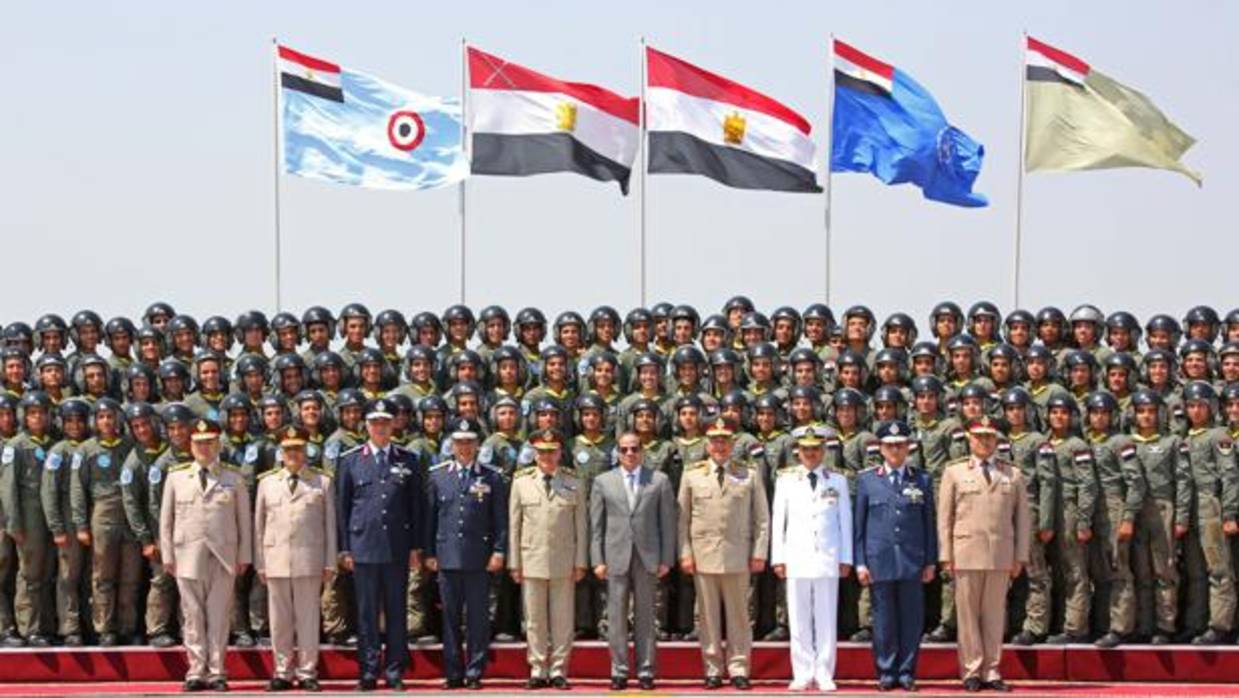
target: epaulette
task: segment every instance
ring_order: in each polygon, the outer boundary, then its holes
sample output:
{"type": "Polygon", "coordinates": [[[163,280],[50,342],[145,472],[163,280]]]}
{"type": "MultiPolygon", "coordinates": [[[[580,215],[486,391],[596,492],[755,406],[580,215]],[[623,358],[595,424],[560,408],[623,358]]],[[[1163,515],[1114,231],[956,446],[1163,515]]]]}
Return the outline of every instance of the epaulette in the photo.
{"type": "Polygon", "coordinates": [[[349,455],[360,450],[364,447],[364,444],[360,444],[349,449],[339,454],[340,459],[341,458],[347,455],[349,455]]]}
{"type": "Polygon", "coordinates": [[[513,478],[525,477],[533,474],[537,470],[536,466],[531,465],[520,468],[514,471],[513,478]]]}
{"type": "Polygon", "coordinates": [[[800,467],[799,465],[787,465],[789,466],[784,466],[778,469],[776,473],[779,477],[783,477],[797,474],[797,472],[800,467]]]}
{"type": "Polygon", "coordinates": [[[430,467],[427,472],[435,472],[444,468],[452,461],[444,461],[430,467]]]}
{"type": "Polygon", "coordinates": [[[701,460],[690,465],[686,470],[694,470],[708,468],[709,464],[709,460],[701,460]]]}
{"type": "Polygon", "coordinates": [[[178,464],[168,469],[168,473],[189,469],[193,464],[192,460],[191,462],[187,462],[178,464]]]}
{"type": "Polygon", "coordinates": [[[501,469],[490,464],[479,464],[483,469],[499,475],[503,475],[503,471],[501,469]]]}
{"type": "Polygon", "coordinates": [[[859,474],[863,474],[868,472],[880,470],[879,469],[884,466],[876,465],[877,466],[872,466],[862,469],[859,474]]]}
{"type": "Polygon", "coordinates": [[[945,467],[948,467],[952,465],[959,464],[967,463],[969,459],[968,457],[961,457],[963,458],[958,458],[947,462],[945,467]]]}
{"type": "Polygon", "coordinates": [[[281,471],[283,468],[274,468],[269,470],[258,475],[257,480],[260,481],[273,475],[281,471]]]}

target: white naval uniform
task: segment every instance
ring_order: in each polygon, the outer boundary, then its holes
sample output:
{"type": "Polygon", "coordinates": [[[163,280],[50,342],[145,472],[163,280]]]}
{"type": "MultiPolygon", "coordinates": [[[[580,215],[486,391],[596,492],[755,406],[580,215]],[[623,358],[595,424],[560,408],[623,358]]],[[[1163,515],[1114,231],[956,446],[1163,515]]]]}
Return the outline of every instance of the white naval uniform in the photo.
{"type": "Polygon", "coordinates": [[[785,565],[791,660],[793,671],[793,688],[806,688],[812,682],[821,690],[832,690],[836,659],[839,564],[851,565],[853,560],[852,509],[846,480],[841,474],[829,472],[823,465],[816,468],[816,487],[811,487],[810,471],[800,466],[779,475],[776,481],[771,521],[771,565],[785,565]]]}

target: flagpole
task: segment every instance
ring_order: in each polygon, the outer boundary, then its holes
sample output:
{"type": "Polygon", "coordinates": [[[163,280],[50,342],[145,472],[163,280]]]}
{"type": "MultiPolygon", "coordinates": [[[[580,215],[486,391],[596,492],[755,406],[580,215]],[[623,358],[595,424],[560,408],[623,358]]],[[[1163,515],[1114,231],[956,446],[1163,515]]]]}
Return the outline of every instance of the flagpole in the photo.
{"type": "Polygon", "coordinates": [[[827,102],[828,108],[825,129],[826,138],[825,161],[825,205],[824,216],[825,238],[825,257],[824,270],[825,302],[829,307],[831,295],[832,229],[832,198],[833,186],[831,162],[833,154],[833,116],[835,87],[834,82],[834,49],[835,37],[833,33],[829,36],[828,89],[827,102]]]}
{"type": "Polygon", "coordinates": [[[647,219],[646,210],[647,143],[646,112],[646,86],[648,78],[647,73],[646,45],[644,35],[639,41],[641,76],[639,112],[639,143],[637,163],[640,169],[640,179],[639,194],[640,198],[639,231],[640,303],[643,308],[647,305],[646,230],[647,219]]]}
{"type": "MultiPolygon", "coordinates": [[[[460,180],[458,185],[459,197],[460,231],[460,281],[459,296],[461,305],[466,303],[466,233],[467,211],[466,188],[467,178],[460,180]]],[[[469,160],[470,150],[468,146],[467,105],[467,86],[468,78],[467,55],[467,40],[462,36],[461,41],[461,127],[460,131],[462,152],[469,160]]]]}
{"type": "Polygon", "coordinates": [[[1023,185],[1025,165],[1026,97],[1026,60],[1027,32],[1023,31],[1020,46],[1020,75],[1019,79],[1020,95],[1019,101],[1020,112],[1016,205],[1014,240],[1013,299],[1012,309],[1018,309],[1020,301],[1020,286],[1022,231],[1023,185]]]}
{"type": "Polygon", "coordinates": [[[277,38],[272,36],[273,78],[273,166],[274,220],[274,292],[276,313],[282,311],[281,248],[280,192],[281,143],[280,130],[280,115],[279,111],[280,99],[278,48],[277,38]]]}

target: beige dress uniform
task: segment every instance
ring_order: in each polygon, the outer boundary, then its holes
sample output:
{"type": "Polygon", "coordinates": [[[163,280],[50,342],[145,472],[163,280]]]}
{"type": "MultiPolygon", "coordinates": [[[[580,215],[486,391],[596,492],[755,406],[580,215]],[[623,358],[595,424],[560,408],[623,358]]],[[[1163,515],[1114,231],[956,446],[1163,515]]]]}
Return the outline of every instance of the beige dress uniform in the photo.
{"type": "Polygon", "coordinates": [[[526,628],[528,660],[531,678],[552,678],[565,675],[573,637],[575,588],[574,573],[576,568],[586,568],[588,564],[588,502],[584,489],[574,475],[558,467],[548,483],[539,467],[533,466],[517,473],[513,480],[509,498],[509,542],[508,567],[523,574],[522,597],[526,628]]]}
{"type": "Polygon", "coordinates": [[[948,464],[942,477],[938,506],[939,542],[943,567],[954,563],[955,594],[958,624],[958,651],[962,679],[976,678],[986,682],[1002,679],[998,670],[1005,622],[1007,590],[1010,582],[1010,569],[1016,561],[1026,565],[1029,558],[1031,522],[1024,475],[1013,463],[991,456],[987,464],[973,457],[948,464]]]}
{"type": "Polygon", "coordinates": [[[228,639],[236,566],[252,562],[251,516],[248,489],[239,469],[216,462],[208,466],[195,463],[182,464],[170,470],[166,478],[160,516],[160,550],[164,566],[174,572],[180,594],[183,617],[183,638],[189,659],[186,681],[225,679],[224,656],[228,639]],[[200,472],[206,470],[204,488],[200,472]]]}
{"type": "Polygon", "coordinates": [[[256,494],[254,531],[256,572],[266,576],[271,637],[274,656],[273,677],[290,680],[316,679],[319,649],[320,599],[324,570],[334,569],[337,552],[337,526],[332,479],[321,471],[306,466],[294,477],[286,467],[260,475],[256,494]]]}
{"type": "Polygon", "coordinates": [[[678,497],[680,515],[678,520],[680,559],[692,558],[696,569],[694,583],[700,615],[700,636],[707,677],[722,677],[724,669],[722,639],[723,619],[719,608],[725,616],[727,632],[727,673],[733,677],[748,677],[752,636],[747,599],[750,559],[767,559],[769,540],[769,512],[763,482],[756,467],[734,461],[719,465],[708,459],[691,465],[683,472],[678,497]]]}

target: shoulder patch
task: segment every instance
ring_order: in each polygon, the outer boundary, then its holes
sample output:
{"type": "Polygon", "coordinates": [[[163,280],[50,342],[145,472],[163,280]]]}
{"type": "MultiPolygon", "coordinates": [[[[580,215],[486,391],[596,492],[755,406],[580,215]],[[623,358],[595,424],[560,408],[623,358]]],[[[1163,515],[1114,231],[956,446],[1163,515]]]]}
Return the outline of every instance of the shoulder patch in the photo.
{"type": "Polygon", "coordinates": [[[485,445],[479,450],[478,457],[478,461],[482,464],[489,464],[493,461],[494,453],[494,448],[490,445],[485,445]]]}
{"type": "Polygon", "coordinates": [[[133,480],[133,470],[129,468],[122,468],[119,480],[121,486],[127,486],[131,484],[133,480]]]}
{"type": "Polygon", "coordinates": [[[329,459],[335,459],[339,456],[340,450],[340,441],[331,441],[326,444],[324,450],[324,456],[329,459]]]}
{"type": "Polygon", "coordinates": [[[11,446],[6,446],[0,456],[0,463],[7,465],[13,463],[15,456],[15,449],[11,446]]]}
{"type": "Polygon", "coordinates": [[[1185,456],[1190,456],[1190,446],[1185,442],[1180,442],[1179,447],[1179,451],[1180,455],[1185,456]]]}
{"type": "Polygon", "coordinates": [[[1073,453],[1073,458],[1076,463],[1087,463],[1093,461],[1093,456],[1090,450],[1078,450],[1073,453]]]}
{"type": "Polygon", "coordinates": [[[956,428],[951,431],[950,436],[952,440],[961,441],[966,438],[966,434],[962,428],[956,428]]]}
{"type": "Polygon", "coordinates": [[[581,465],[584,465],[588,463],[590,459],[590,455],[587,450],[582,450],[578,452],[576,458],[576,462],[581,465]]]}
{"type": "Polygon", "coordinates": [[[250,443],[246,448],[244,455],[244,462],[247,464],[252,464],[256,462],[258,458],[259,452],[258,444],[254,443],[250,443]]]}
{"type": "Polygon", "coordinates": [[[825,440],[824,443],[825,448],[832,449],[837,449],[841,448],[841,442],[839,438],[835,437],[830,437],[825,440]]]}
{"type": "Polygon", "coordinates": [[[148,469],[147,478],[151,484],[157,484],[161,482],[162,478],[162,470],[158,465],[153,465],[148,469]]]}
{"type": "Polygon", "coordinates": [[[1233,441],[1228,437],[1224,437],[1218,440],[1217,447],[1219,453],[1225,456],[1231,455],[1233,448],[1233,441]]]}
{"type": "Polygon", "coordinates": [[[62,455],[60,451],[55,451],[50,453],[44,464],[46,469],[50,471],[57,471],[62,463],[62,455]]]}
{"type": "Polygon", "coordinates": [[[83,460],[81,452],[75,452],[71,462],[71,469],[75,471],[80,470],[83,460]]]}

